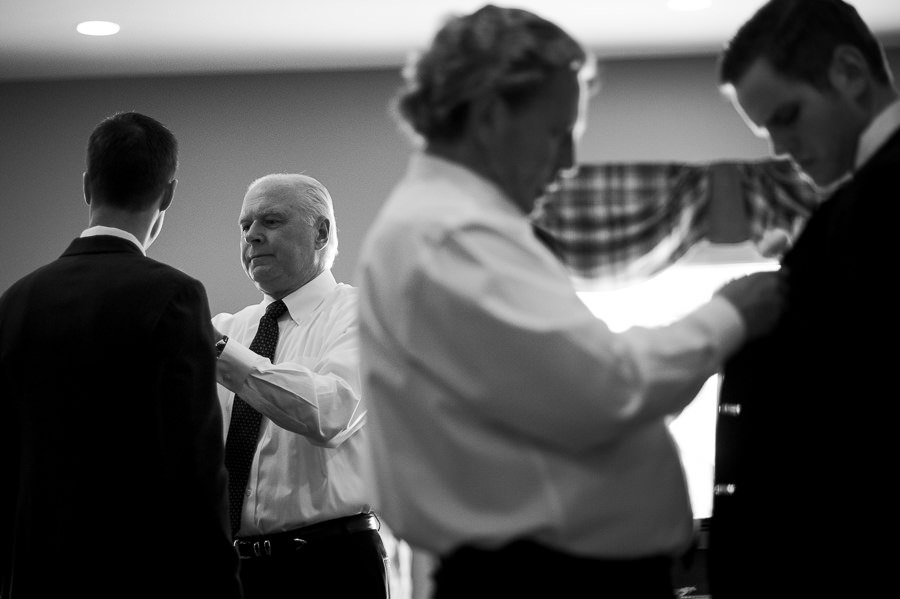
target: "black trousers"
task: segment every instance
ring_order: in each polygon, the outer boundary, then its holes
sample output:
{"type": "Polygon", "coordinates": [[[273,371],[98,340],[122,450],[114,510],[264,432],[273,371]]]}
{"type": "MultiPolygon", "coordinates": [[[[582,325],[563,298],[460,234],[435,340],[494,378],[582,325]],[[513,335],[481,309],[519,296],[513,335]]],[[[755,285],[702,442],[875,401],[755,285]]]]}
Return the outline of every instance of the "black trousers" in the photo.
{"type": "Polygon", "coordinates": [[[517,541],[496,550],[487,550],[465,547],[440,560],[434,573],[433,599],[561,598],[570,599],[579,597],[601,599],[673,599],[674,593],[671,575],[672,561],[664,557],[629,560],[612,560],[585,558],[557,551],[530,541],[517,541]]]}
{"type": "Polygon", "coordinates": [[[365,599],[388,599],[390,595],[388,571],[388,556],[378,531],[371,530],[336,536],[314,541],[293,553],[240,560],[240,576],[244,592],[244,599],[286,599],[294,597],[308,599],[333,599],[341,597],[365,599]]]}

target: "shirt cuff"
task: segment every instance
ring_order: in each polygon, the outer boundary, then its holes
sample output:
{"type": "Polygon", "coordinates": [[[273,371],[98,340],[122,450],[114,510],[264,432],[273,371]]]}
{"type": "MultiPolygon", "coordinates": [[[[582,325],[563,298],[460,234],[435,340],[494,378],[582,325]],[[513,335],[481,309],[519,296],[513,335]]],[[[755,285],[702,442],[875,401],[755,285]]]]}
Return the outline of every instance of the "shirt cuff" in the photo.
{"type": "Polygon", "coordinates": [[[237,342],[230,337],[216,363],[217,381],[232,392],[239,393],[250,373],[262,357],[237,342]]]}

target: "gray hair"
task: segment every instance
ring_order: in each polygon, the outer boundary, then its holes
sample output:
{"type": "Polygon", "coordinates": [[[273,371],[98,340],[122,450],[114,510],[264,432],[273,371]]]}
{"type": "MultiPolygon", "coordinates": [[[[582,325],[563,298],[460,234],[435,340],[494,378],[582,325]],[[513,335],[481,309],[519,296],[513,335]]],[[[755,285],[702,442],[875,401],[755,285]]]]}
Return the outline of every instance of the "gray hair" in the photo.
{"type": "Polygon", "coordinates": [[[297,200],[300,205],[309,225],[314,226],[319,218],[327,218],[330,222],[328,242],[324,248],[323,263],[326,269],[331,268],[338,253],[338,237],[332,199],[329,192],[325,186],[315,178],[301,174],[276,173],[263,176],[255,180],[248,186],[248,190],[262,182],[277,184],[286,191],[291,192],[293,199],[297,200]]]}
{"type": "Polygon", "coordinates": [[[514,8],[502,8],[489,4],[471,14],[451,17],[436,34],[429,49],[421,53],[411,55],[403,72],[405,84],[396,97],[394,107],[399,121],[426,139],[452,140],[462,133],[469,106],[473,101],[492,95],[501,97],[512,106],[526,102],[534,96],[558,69],[571,69],[591,78],[594,73],[594,59],[580,44],[558,26],[528,11],[514,8]]]}

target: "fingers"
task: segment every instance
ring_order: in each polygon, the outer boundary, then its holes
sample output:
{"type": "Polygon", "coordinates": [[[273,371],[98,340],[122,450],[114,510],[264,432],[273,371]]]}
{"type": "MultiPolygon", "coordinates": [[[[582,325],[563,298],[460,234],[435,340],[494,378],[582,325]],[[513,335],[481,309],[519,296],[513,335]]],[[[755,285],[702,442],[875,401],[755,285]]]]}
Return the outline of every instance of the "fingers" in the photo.
{"type": "Polygon", "coordinates": [[[773,229],[765,232],[760,240],[757,244],[757,248],[761,255],[767,258],[778,258],[788,250],[792,242],[791,236],[788,231],[781,229],[773,229]]]}

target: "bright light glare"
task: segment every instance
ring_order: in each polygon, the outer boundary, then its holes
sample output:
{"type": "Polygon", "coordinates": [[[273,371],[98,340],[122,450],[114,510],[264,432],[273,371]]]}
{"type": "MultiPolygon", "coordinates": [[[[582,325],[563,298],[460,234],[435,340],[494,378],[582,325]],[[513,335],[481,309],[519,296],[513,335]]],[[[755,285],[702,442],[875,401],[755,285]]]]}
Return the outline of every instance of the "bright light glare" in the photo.
{"type": "MultiPolygon", "coordinates": [[[[716,290],[730,279],[756,271],[777,269],[778,262],[760,257],[751,261],[699,263],[686,259],[643,283],[610,291],[577,293],[589,308],[614,331],[622,331],[633,325],[658,326],[669,324],[707,301],[716,290]]],[[[718,376],[713,376],[706,383],[693,401],[668,425],[679,447],[695,519],[708,518],[712,512],[712,497],[715,450],[715,432],[718,386],[718,376]]],[[[751,253],[747,244],[733,247],[721,246],[698,247],[695,256],[728,256],[743,257],[751,253]]]]}
{"type": "Polygon", "coordinates": [[[120,26],[116,23],[105,21],[85,21],[77,25],[76,30],[83,35],[96,36],[104,36],[113,35],[119,32],[120,26]]]}
{"type": "Polygon", "coordinates": [[[775,269],[776,263],[750,263],[746,264],[731,264],[674,266],[644,283],[611,291],[591,292],[578,292],[581,298],[596,315],[605,321],[612,330],[621,331],[633,325],[654,326],[665,325],[686,314],[709,299],[715,290],[730,279],[755,271],[775,269]]]}

